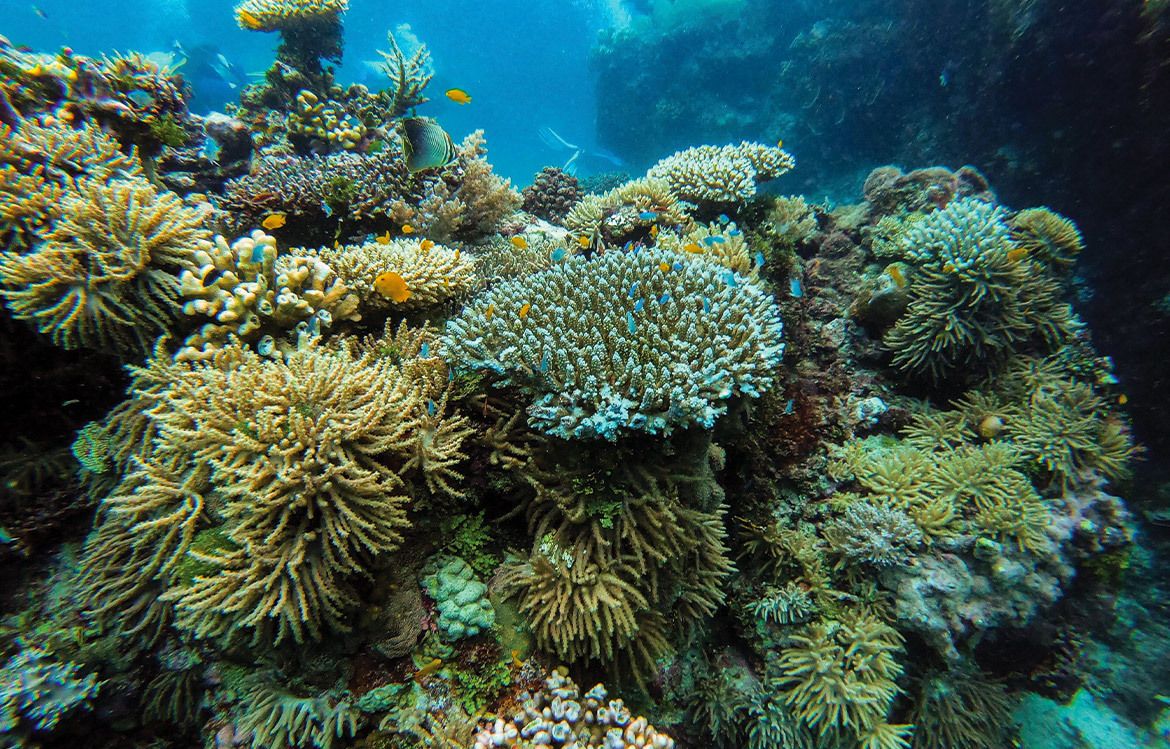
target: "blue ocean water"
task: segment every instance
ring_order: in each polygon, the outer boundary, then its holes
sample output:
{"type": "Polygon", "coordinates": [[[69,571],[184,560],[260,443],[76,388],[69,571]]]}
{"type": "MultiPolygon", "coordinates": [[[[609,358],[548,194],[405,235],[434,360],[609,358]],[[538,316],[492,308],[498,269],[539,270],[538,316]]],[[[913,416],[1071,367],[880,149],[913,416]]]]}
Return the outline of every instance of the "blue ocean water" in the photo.
{"type": "Polygon", "coordinates": [[[1170,399],[1170,240],[1162,219],[1170,186],[1170,0],[436,0],[409,2],[318,0],[0,0],[0,405],[8,427],[0,437],[0,747],[442,749],[1093,749],[1170,747],[1170,399]],[[404,51],[430,50],[428,102],[399,111],[378,55],[390,32],[404,51]],[[131,53],[167,60],[191,88],[187,99],[171,75],[131,53]],[[462,146],[476,129],[487,135],[486,158],[462,146]],[[335,31],[345,52],[330,62],[335,31]]]}

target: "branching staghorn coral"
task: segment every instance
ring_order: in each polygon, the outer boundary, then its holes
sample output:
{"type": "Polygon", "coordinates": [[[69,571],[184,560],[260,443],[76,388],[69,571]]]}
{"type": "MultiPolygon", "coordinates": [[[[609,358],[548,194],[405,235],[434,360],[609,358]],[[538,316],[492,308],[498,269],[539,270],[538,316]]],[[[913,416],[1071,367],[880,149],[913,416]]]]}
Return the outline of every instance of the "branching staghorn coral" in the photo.
{"type": "Polygon", "coordinates": [[[736,273],[710,261],[680,261],[673,252],[647,250],[635,253],[611,251],[591,260],[575,256],[544,272],[502,284],[476,298],[448,326],[444,343],[459,366],[493,373],[501,383],[517,386],[534,398],[528,410],[531,425],[547,433],[568,438],[613,440],[626,429],[665,434],[691,423],[709,427],[725,409],[725,400],[736,395],[756,396],[770,386],[782,356],[781,323],[770,296],[736,273]]]}
{"type": "Polygon", "coordinates": [[[758,183],[774,179],[793,169],[796,161],[783,149],[745,141],[738,145],[694,147],[675,154],[660,161],[647,172],[647,178],[664,180],[670,190],[678,199],[699,203],[744,202],[755,196],[758,183]]]}
{"type": "MultiPolygon", "coordinates": [[[[163,407],[156,411],[162,443],[187,446],[193,461],[210,467],[212,482],[224,499],[222,541],[208,550],[187,552],[202,567],[174,584],[164,597],[177,609],[179,625],[205,637],[228,638],[248,628],[261,640],[317,638],[325,628],[346,629],[345,612],[357,601],[347,578],[364,573],[368,559],[397,547],[406,519],[405,473],[426,434],[428,414],[446,379],[429,371],[445,368],[438,358],[396,364],[388,358],[356,357],[347,349],[327,350],[308,344],[279,361],[267,360],[248,350],[227,346],[219,356],[238,360],[229,372],[217,365],[196,365],[167,391],[163,407]]],[[[441,448],[458,456],[458,437],[441,448]]]]}
{"type": "Polygon", "coordinates": [[[427,192],[418,205],[418,212],[414,219],[414,224],[418,230],[437,241],[459,240],[473,242],[493,234],[504,219],[520,208],[523,199],[510,182],[494,174],[490,163],[484,158],[487,151],[482,129],[469,134],[456,148],[456,160],[442,169],[437,180],[427,182],[427,192]]]}
{"type": "Polygon", "coordinates": [[[199,319],[211,319],[186,338],[175,358],[180,361],[207,359],[232,340],[253,345],[264,355],[276,355],[296,345],[296,334],[318,335],[336,323],[360,320],[359,299],[328,265],[317,257],[294,254],[279,254],[275,238],[255,229],[249,237],[240,238],[230,245],[224,237],[217,235],[212,246],[193,253],[194,269],[181,272],[180,282],[184,314],[199,319]]]}
{"type": "Polygon", "coordinates": [[[1028,258],[1027,251],[1013,243],[1002,209],[974,199],[958,199],[914,225],[903,237],[908,254],[916,265],[908,309],[884,338],[884,344],[894,352],[893,364],[900,369],[942,381],[969,367],[983,369],[1002,364],[1011,353],[1035,342],[1052,349],[1068,339],[1079,325],[1070,308],[1062,300],[1063,290],[1043,265],[1028,258]]]}
{"type": "Polygon", "coordinates": [[[368,242],[361,245],[346,245],[318,250],[315,255],[335,272],[342,283],[357,294],[363,310],[376,311],[396,310],[411,311],[434,307],[468,294],[478,283],[473,256],[426,240],[399,238],[386,243],[368,242]],[[409,295],[405,300],[398,301],[378,290],[376,280],[386,272],[396,273],[402,280],[409,295]]]}
{"type": "Polygon", "coordinates": [[[180,270],[193,268],[196,252],[209,246],[210,233],[202,227],[203,213],[184,206],[176,194],[159,191],[141,176],[107,182],[86,179],[61,202],[61,214],[43,243],[30,253],[0,255],[0,290],[15,318],[26,320],[65,348],[97,347],[121,350],[147,349],[157,336],[170,328],[178,311],[180,270]]]}
{"type": "Polygon", "coordinates": [[[385,115],[389,118],[398,118],[413,108],[429,101],[425,91],[433,76],[430,51],[425,44],[420,44],[409,57],[402,50],[392,32],[387,32],[387,39],[389,46],[389,51],[376,50],[384,61],[377,66],[388,77],[390,84],[390,103],[385,115]]]}
{"type": "Polygon", "coordinates": [[[901,691],[895,682],[903,670],[895,656],[902,650],[902,638],[893,628],[871,615],[853,614],[843,618],[814,623],[792,637],[792,642],[782,653],[778,662],[780,674],[778,684],[785,690],[785,700],[808,726],[824,737],[851,735],[865,747],[907,747],[908,726],[889,726],[886,722],[893,701],[901,691]],[[867,743],[868,736],[883,740],[867,743]]]}

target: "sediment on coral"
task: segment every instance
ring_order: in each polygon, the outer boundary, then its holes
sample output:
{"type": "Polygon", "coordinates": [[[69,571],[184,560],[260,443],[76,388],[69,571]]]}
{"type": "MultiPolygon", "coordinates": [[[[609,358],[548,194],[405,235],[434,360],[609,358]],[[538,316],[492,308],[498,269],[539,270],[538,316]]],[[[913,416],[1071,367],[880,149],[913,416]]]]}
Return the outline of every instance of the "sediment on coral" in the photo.
{"type": "Polygon", "coordinates": [[[591,260],[573,256],[549,270],[499,285],[474,299],[448,326],[444,342],[459,366],[488,373],[501,384],[517,386],[532,398],[528,411],[531,425],[560,437],[613,439],[629,429],[662,435],[694,423],[708,428],[725,409],[727,399],[737,395],[755,397],[770,386],[783,353],[780,321],[769,295],[743,277],[709,260],[681,260],[676,253],[652,249],[635,253],[613,251],[591,260]]]}

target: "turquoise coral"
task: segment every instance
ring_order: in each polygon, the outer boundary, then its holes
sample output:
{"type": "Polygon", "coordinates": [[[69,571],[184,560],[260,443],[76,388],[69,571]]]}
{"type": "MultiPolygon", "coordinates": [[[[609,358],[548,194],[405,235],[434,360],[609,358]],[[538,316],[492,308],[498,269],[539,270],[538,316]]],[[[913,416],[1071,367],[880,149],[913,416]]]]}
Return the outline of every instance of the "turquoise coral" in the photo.
{"type": "Polygon", "coordinates": [[[478,635],[492,627],[495,620],[493,607],[487,597],[487,586],[480,581],[473,570],[464,560],[457,557],[437,558],[432,564],[433,570],[422,579],[428,594],[436,602],[439,613],[438,627],[447,640],[457,640],[478,635]]]}
{"type": "Polygon", "coordinates": [[[592,259],[573,257],[546,271],[500,285],[475,299],[448,326],[444,341],[458,365],[498,375],[500,383],[516,385],[534,398],[527,414],[533,427],[563,438],[615,440],[621,432],[640,431],[663,435],[693,424],[709,428],[726,409],[726,400],[737,395],[756,397],[771,386],[783,353],[782,325],[771,296],[748,279],[706,258],[681,259],[677,253],[651,249],[638,252],[611,251],[592,259]]]}
{"type": "Polygon", "coordinates": [[[50,731],[69,713],[78,709],[89,709],[91,700],[98,694],[100,684],[94,675],[79,676],[80,667],[76,664],[56,662],[46,651],[35,647],[26,647],[10,658],[0,672],[0,747],[20,747],[25,745],[19,737],[30,730],[50,731]]]}

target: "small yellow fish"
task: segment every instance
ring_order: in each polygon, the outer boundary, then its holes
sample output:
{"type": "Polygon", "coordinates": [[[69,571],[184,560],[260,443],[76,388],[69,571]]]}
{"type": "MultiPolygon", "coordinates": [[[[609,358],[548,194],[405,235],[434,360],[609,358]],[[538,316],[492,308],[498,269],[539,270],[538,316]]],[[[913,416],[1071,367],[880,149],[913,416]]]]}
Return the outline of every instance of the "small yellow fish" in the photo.
{"type": "Polygon", "coordinates": [[[511,244],[518,249],[524,250],[528,249],[528,244],[525,238],[519,235],[515,236],[510,239],[511,244]]]}
{"type": "Polygon", "coordinates": [[[531,308],[531,303],[526,303],[519,309],[518,314],[521,320],[525,319],[529,312],[531,308]]]}
{"type": "Polygon", "coordinates": [[[906,280],[904,275],[896,264],[890,264],[885,270],[898,288],[904,288],[906,285],[906,280]]]}
{"type": "Polygon", "coordinates": [[[953,272],[956,270],[955,266],[949,262],[943,265],[943,270],[948,273],[953,272]]]}
{"type": "Polygon", "coordinates": [[[385,245],[390,243],[390,233],[388,229],[384,234],[375,236],[375,241],[379,244],[385,245]]]}
{"type": "Polygon", "coordinates": [[[588,236],[583,236],[578,237],[578,244],[583,248],[588,248],[590,245],[590,240],[588,236]]]}
{"type": "Polygon", "coordinates": [[[387,271],[380,274],[375,278],[374,285],[375,291],[384,297],[396,303],[403,303],[411,297],[412,293],[407,286],[404,278],[395,271],[387,271]]]}
{"type": "Polygon", "coordinates": [[[425,239],[420,242],[420,250],[424,252],[431,250],[435,247],[435,242],[429,239],[425,239]]]}
{"type": "Polygon", "coordinates": [[[413,676],[413,680],[420,685],[422,680],[439,670],[442,666],[443,662],[440,658],[434,658],[432,661],[416,671],[413,676]]]}
{"type": "Polygon", "coordinates": [[[415,233],[415,228],[409,224],[404,224],[401,228],[402,234],[407,235],[415,233]]]}
{"type": "Polygon", "coordinates": [[[267,230],[274,230],[285,226],[287,219],[286,213],[281,212],[270,214],[264,218],[260,225],[267,230]]]}
{"type": "Polygon", "coordinates": [[[671,265],[664,261],[659,263],[658,267],[661,272],[667,272],[671,269],[671,265]]]}
{"type": "Polygon", "coordinates": [[[341,244],[339,240],[335,239],[333,246],[334,250],[340,248],[341,244]]]}
{"type": "Polygon", "coordinates": [[[454,259],[457,263],[460,259],[461,255],[461,251],[460,249],[456,249],[454,255],[454,259]]]}
{"type": "Polygon", "coordinates": [[[520,657],[520,650],[516,649],[512,649],[511,653],[513,665],[518,667],[523,666],[524,661],[520,657]]]}
{"type": "Polygon", "coordinates": [[[1027,248],[1016,248],[1008,251],[1007,255],[1008,261],[1015,263],[1027,256],[1028,252],[1027,248]]]}
{"type": "Polygon", "coordinates": [[[495,304],[489,304],[485,311],[485,319],[490,320],[494,314],[495,310],[495,304]]]}
{"type": "Polygon", "coordinates": [[[1127,404],[1129,399],[1126,394],[1119,395],[1117,400],[1118,404],[1123,406],[1127,404]]]}
{"type": "Polygon", "coordinates": [[[692,242],[683,247],[684,251],[691,254],[699,254],[703,253],[703,249],[698,243],[692,242]]]}
{"type": "Polygon", "coordinates": [[[657,223],[650,228],[650,233],[651,237],[656,239],[659,233],[659,228],[657,223]]]}
{"type": "Polygon", "coordinates": [[[241,26],[249,30],[259,30],[263,28],[264,24],[256,15],[246,10],[237,10],[237,18],[241,26]]]}
{"type": "Polygon", "coordinates": [[[472,97],[465,91],[459,88],[450,88],[445,93],[447,98],[459,104],[464,105],[468,104],[472,101],[472,97]]]}
{"type": "Polygon", "coordinates": [[[777,144],[777,148],[783,148],[783,143],[785,142],[781,139],[778,139],[777,144]]]}

